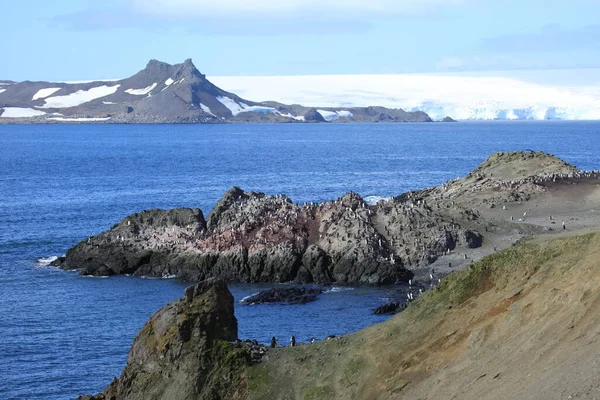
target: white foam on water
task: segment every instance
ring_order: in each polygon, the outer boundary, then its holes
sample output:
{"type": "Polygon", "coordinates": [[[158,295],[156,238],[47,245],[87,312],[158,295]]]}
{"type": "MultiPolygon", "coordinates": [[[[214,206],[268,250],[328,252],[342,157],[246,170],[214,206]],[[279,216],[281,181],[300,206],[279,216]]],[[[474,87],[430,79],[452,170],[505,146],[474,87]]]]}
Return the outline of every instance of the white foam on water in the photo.
{"type": "Polygon", "coordinates": [[[39,258],[36,260],[36,264],[39,266],[48,266],[53,262],[59,258],[56,256],[51,256],[49,257],[43,257],[39,258]]]}
{"type": "Polygon", "coordinates": [[[323,293],[334,293],[347,291],[351,291],[355,289],[356,288],[350,287],[332,286],[332,287],[324,291],[323,293]]]}
{"type": "Polygon", "coordinates": [[[365,203],[366,203],[369,205],[374,205],[378,203],[380,201],[388,201],[392,199],[392,197],[388,197],[376,196],[372,195],[374,196],[366,196],[364,199],[365,203]]]}
{"type": "Polygon", "coordinates": [[[62,89],[60,88],[44,88],[46,89],[41,89],[33,96],[32,101],[45,98],[50,96],[60,90],[62,89]]]}
{"type": "Polygon", "coordinates": [[[246,296],[239,301],[240,303],[244,303],[247,300],[253,297],[254,296],[255,296],[260,292],[255,292],[257,293],[254,293],[250,295],[246,296]]]}

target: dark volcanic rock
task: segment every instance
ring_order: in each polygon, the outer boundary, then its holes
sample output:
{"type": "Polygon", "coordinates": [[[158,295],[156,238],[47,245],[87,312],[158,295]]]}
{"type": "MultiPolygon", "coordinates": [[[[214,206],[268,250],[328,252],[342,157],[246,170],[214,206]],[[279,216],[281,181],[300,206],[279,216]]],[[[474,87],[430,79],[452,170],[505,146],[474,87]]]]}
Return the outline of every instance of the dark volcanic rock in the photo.
{"type": "MultiPolygon", "coordinates": [[[[65,259],[57,262],[63,269],[79,269],[81,274],[96,275],[133,274],[137,276],[175,277],[196,281],[217,277],[232,282],[287,282],[329,284],[391,284],[408,280],[414,275],[407,269],[426,266],[448,250],[459,246],[476,247],[481,245],[482,235],[465,228],[424,203],[418,204],[407,195],[369,207],[356,193],[350,193],[334,201],[318,204],[297,205],[284,195],[268,196],[262,193],[247,192],[235,187],[225,194],[205,221],[199,209],[152,210],[132,215],[102,234],[86,239],[68,251],[65,259]]],[[[468,218],[477,219],[475,213],[468,218]]]]}
{"type": "Polygon", "coordinates": [[[440,122],[458,122],[452,118],[448,116],[447,116],[440,122]]]}
{"type": "Polygon", "coordinates": [[[293,287],[288,288],[278,288],[262,291],[256,294],[246,298],[241,302],[244,304],[253,304],[276,303],[303,304],[317,300],[317,295],[323,293],[322,289],[315,288],[293,287]]]}
{"type": "Polygon", "coordinates": [[[119,378],[114,380],[101,395],[80,398],[115,400],[178,399],[209,399],[237,397],[236,393],[244,391],[244,384],[241,378],[241,372],[252,362],[250,353],[231,342],[237,340],[237,323],[234,313],[234,300],[225,283],[217,280],[208,280],[186,289],[184,297],[169,304],[156,312],[140,331],[134,341],[128,356],[127,363],[119,378]]]}
{"type": "Polygon", "coordinates": [[[406,304],[405,303],[395,302],[391,302],[376,308],[373,312],[373,313],[377,315],[381,315],[395,313],[402,311],[406,308],[406,304]]]}

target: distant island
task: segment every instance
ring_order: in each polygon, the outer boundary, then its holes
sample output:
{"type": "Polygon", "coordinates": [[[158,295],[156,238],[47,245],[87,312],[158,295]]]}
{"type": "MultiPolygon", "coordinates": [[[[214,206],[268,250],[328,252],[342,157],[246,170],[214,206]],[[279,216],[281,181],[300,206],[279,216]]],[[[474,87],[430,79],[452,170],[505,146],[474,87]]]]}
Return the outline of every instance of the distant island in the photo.
{"type": "Polygon", "coordinates": [[[129,78],[113,81],[99,81],[71,83],[34,82],[30,81],[18,82],[0,80],[0,123],[197,123],[204,124],[227,123],[292,123],[357,122],[432,122],[431,118],[423,111],[410,112],[382,107],[307,107],[300,105],[287,105],[275,102],[257,102],[243,99],[214,85],[196,68],[190,58],[183,63],[174,65],[152,59],[144,69],[129,78]]]}

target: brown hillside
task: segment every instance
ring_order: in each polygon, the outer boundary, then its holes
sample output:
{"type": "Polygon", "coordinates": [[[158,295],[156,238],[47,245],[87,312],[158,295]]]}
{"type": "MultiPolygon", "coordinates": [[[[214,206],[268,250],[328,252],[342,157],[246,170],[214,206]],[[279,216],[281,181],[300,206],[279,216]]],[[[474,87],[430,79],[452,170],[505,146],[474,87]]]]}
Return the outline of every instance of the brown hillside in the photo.
{"type": "Polygon", "coordinates": [[[529,240],[473,264],[467,269],[448,276],[438,288],[424,295],[404,312],[387,322],[348,336],[319,343],[271,352],[269,361],[250,370],[248,382],[252,398],[330,399],[535,399],[600,398],[600,306],[600,234],[529,240]]]}

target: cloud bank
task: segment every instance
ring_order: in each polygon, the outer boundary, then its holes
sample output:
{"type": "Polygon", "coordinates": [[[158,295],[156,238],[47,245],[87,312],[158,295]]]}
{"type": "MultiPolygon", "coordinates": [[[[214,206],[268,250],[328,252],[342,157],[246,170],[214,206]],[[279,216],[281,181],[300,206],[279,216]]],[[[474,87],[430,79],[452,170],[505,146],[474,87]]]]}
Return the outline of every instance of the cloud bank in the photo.
{"type": "Polygon", "coordinates": [[[317,13],[332,13],[368,16],[374,14],[410,14],[433,11],[441,7],[454,6],[465,4],[468,0],[323,0],[223,0],[217,2],[213,0],[126,0],[125,3],[140,13],[163,17],[168,16],[175,16],[188,18],[202,16],[229,15],[233,13],[260,14],[264,16],[269,15],[280,15],[310,12],[317,13]]]}

